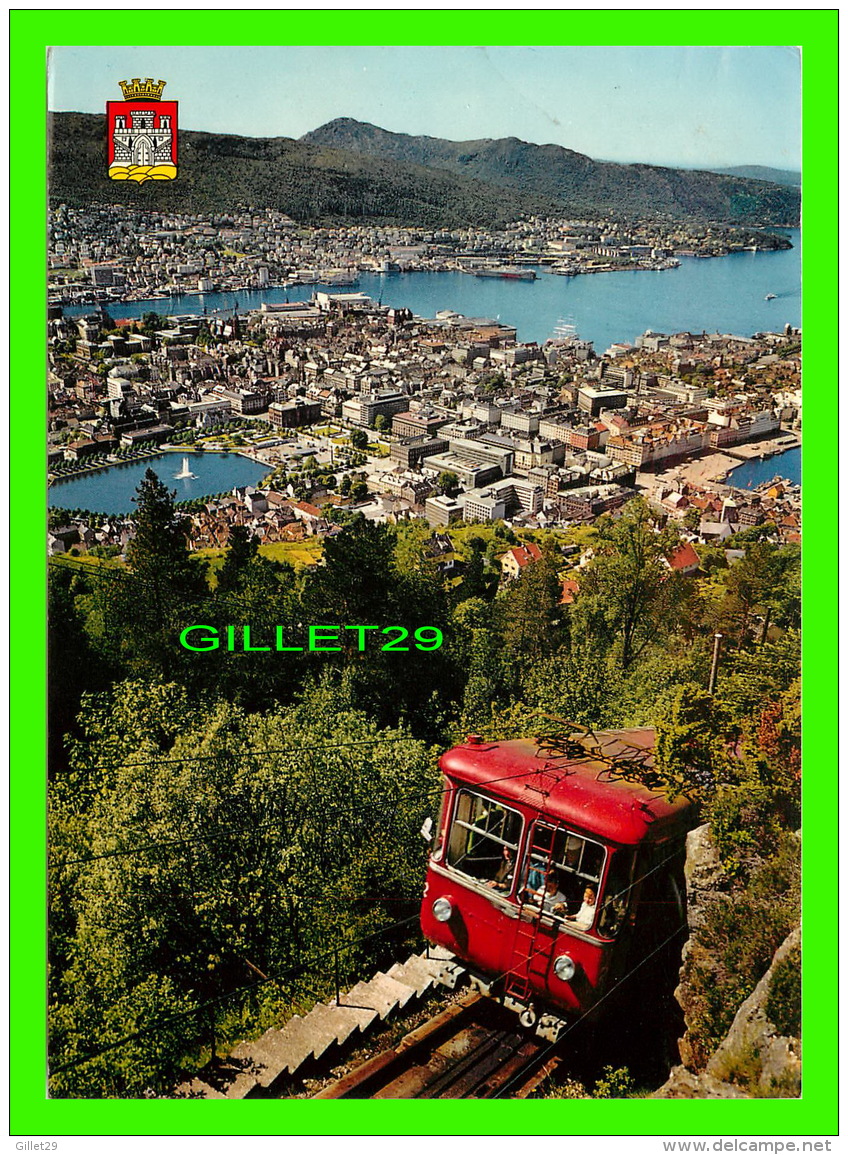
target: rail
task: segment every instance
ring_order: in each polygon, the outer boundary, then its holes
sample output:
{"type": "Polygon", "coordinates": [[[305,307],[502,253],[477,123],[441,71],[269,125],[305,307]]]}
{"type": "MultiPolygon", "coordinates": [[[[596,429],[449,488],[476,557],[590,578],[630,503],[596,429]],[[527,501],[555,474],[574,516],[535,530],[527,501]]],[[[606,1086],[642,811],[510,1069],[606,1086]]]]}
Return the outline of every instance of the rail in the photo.
{"type": "Polygon", "coordinates": [[[542,1082],[558,1065],[560,1058],[549,1045],[530,1035],[518,1025],[515,1017],[477,993],[471,993],[404,1037],[395,1048],[385,1050],[315,1095],[316,1099],[357,1098],[361,1099],[422,1098],[497,1098],[509,1087],[509,1098],[524,1098],[542,1082]]]}

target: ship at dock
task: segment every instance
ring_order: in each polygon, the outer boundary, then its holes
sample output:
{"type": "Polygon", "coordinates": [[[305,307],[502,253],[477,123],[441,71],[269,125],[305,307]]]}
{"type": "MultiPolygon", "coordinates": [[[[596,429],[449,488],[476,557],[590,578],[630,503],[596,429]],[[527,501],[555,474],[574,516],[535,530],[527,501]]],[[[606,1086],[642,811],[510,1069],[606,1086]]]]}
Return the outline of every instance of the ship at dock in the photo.
{"type": "Polygon", "coordinates": [[[535,281],[537,276],[535,271],[531,269],[524,269],[508,266],[500,267],[472,267],[461,270],[477,277],[482,277],[524,281],[535,281]]]}

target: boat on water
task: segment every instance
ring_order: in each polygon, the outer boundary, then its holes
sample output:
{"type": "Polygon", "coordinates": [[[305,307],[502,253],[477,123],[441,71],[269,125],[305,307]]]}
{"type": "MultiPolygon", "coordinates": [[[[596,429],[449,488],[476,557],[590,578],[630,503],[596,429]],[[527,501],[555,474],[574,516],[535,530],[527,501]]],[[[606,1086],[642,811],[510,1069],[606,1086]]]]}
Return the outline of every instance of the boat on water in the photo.
{"type": "Polygon", "coordinates": [[[767,301],[771,300],[776,299],[776,295],[777,294],[769,293],[763,298],[767,301]]]}
{"type": "Polygon", "coordinates": [[[559,318],[557,325],[555,326],[553,336],[555,340],[573,341],[578,338],[576,327],[571,317],[559,318]]]}
{"type": "Polygon", "coordinates": [[[535,281],[536,277],[535,271],[531,269],[522,269],[506,266],[508,267],[488,268],[471,268],[463,271],[468,272],[478,277],[494,278],[512,280],[531,281],[535,281]]]}

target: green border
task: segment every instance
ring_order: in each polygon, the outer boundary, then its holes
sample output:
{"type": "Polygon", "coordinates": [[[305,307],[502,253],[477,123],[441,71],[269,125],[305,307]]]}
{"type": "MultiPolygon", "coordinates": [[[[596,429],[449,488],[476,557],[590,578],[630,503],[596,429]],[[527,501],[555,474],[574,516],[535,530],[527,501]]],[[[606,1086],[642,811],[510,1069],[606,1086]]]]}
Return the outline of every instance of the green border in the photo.
{"type": "Polygon", "coordinates": [[[811,11],[745,10],[450,11],[448,24],[439,11],[156,11],[155,35],[167,32],[172,43],[199,44],[205,22],[255,44],[258,27],[266,42],[374,44],[391,35],[397,44],[433,43],[444,25],[451,44],[475,43],[481,34],[518,28],[525,43],[714,45],[718,41],[758,46],[789,38],[803,47],[804,131],[804,370],[806,387],[805,442],[822,450],[805,454],[805,768],[805,1080],[802,1100],[658,1100],[443,1103],[437,1112],[420,1102],[243,1102],[46,1100],[44,1087],[45,857],[44,765],[44,508],[33,496],[44,492],[44,429],[45,37],[57,44],[100,44],[109,30],[125,26],[127,10],[11,11],[11,126],[11,256],[15,333],[11,351],[11,476],[23,507],[15,511],[10,640],[12,659],[11,882],[10,1133],[35,1136],[151,1134],[221,1135],[392,1134],[749,1135],[832,1135],[837,1133],[835,890],[836,867],[835,746],[836,691],[834,510],[837,471],[832,430],[837,328],[836,279],[837,9],[811,11]]]}

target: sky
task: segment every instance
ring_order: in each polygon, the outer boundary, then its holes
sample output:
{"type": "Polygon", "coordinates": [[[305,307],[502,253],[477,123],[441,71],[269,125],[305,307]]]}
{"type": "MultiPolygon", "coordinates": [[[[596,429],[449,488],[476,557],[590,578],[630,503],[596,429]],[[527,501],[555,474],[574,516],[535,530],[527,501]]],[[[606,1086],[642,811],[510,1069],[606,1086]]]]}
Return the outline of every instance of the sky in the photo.
{"type": "Polygon", "coordinates": [[[537,144],[556,143],[597,159],[687,167],[714,168],[753,164],[800,171],[801,63],[799,50],[792,47],[519,47],[286,46],[238,47],[79,47],[51,49],[48,106],[55,111],[105,112],[106,101],[123,99],[117,81],[149,76],[168,81],[162,98],[178,101],[180,128],[255,136],[297,137],[338,117],[352,117],[395,132],[467,140],[513,136],[537,144]]]}

